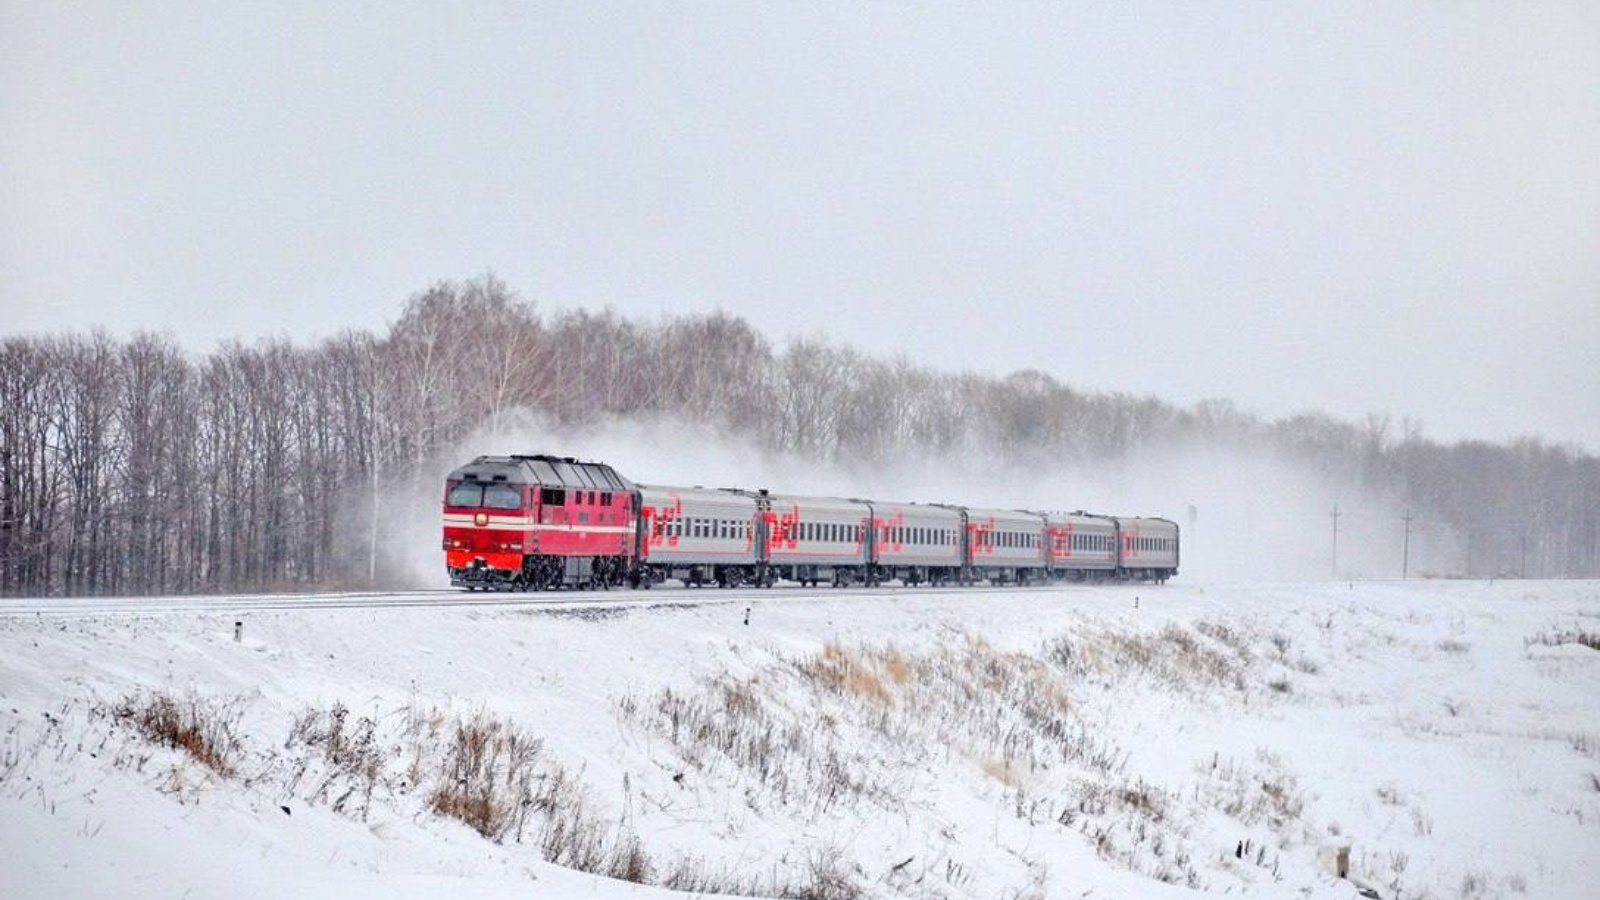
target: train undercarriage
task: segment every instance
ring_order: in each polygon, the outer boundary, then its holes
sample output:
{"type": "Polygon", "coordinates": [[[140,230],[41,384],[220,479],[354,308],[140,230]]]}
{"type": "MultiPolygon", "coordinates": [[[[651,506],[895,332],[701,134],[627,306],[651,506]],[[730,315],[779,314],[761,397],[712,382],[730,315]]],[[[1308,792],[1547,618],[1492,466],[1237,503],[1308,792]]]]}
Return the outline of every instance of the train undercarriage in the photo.
{"type": "Polygon", "coordinates": [[[770,588],[783,581],[810,587],[873,587],[893,582],[908,586],[1030,585],[1054,582],[1101,583],[1130,581],[1163,584],[1174,572],[1160,569],[1052,569],[1000,567],[915,567],[827,565],[776,565],[646,564],[638,567],[627,557],[597,557],[524,555],[520,569],[494,568],[481,558],[464,567],[450,570],[451,585],[477,591],[607,590],[623,587],[647,589],[673,579],[687,587],[770,588]]]}
{"type": "Polygon", "coordinates": [[[463,567],[450,570],[451,585],[477,591],[543,591],[564,588],[579,590],[606,590],[630,585],[629,559],[619,556],[577,556],[523,555],[520,568],[494,568],[480,557],[463,567]]]}

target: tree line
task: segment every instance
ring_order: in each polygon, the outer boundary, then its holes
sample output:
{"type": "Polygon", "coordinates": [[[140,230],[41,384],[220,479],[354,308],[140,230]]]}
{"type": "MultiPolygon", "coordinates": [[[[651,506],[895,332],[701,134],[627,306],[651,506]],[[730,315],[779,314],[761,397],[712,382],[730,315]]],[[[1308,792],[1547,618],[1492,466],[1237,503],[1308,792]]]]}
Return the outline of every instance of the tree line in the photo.
{"type": "Polygon", "coordinates": [[[868,464],[980,454],[1003,465],[1064,469],[1171,448],[1210,446],[1286,454],[1356,480],[1451,526],[1466,542],[1462,575],[1520,574],[1532,544],[1539,575],[1600,576],[1600,458],[1545,440],[1434,442],[1413,423],[1375,414],[1355,423],[1316,413],[1269,420],[1214,400],[1183,408],[1152,397],[1079,391],[1035,370],[1000,376],[934,370],[807,336],[777,346],[738,317],[717,312],[647,321],[580,310],[543,315],[496,278],[435,284],[406,301],[401,317],[381,332],[355,331],[305,346],[282,340],[229,342],[199,357],[167,338],[143,333],[122,341],[101,333],[11,337],[0,341],[0,595],[61,595],[229,592],[394,583],[380,552],[382,496],[393,484],[437,482],[435,455],[464,436],[531,410],[562,424],[642,417],[690,420],[751,436],[767,449],[818,461],[868,464]]]}

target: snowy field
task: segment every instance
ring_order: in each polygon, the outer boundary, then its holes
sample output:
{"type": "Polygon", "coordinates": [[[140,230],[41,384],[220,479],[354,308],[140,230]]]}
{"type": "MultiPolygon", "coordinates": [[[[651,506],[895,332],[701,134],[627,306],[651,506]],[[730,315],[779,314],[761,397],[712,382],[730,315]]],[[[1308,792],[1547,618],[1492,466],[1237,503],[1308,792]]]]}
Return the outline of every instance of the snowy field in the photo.
{"type": "Polygon", "coordinates": [[[0,897],[334,897],[673,897],[675,888],[758,897],[1191,897],[1196,891],[1257,897],[1465,897],[1595,898],[1600,880],[1600,650],[1600,585],[1590,582],[1195,585],[899,593],[658,591],[508,607],[374,606],[367,602],[263,608],[187,601],[116,611],[102,601],[46,614],[0,605],[0,897]],[[1350,881],[1332,876],[1340,846],[1349,847],[1350,881]]]}

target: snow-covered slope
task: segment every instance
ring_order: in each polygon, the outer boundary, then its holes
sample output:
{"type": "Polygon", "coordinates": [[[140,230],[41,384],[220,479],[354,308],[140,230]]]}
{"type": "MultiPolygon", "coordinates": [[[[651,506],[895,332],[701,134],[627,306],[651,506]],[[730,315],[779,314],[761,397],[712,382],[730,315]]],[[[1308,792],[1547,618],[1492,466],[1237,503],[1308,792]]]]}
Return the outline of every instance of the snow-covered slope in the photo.
{"type": "Polygon", "coordinates": [[[1199,889],[1261,897],[1354,896],[1359,882],[1387,897],[1593,897],[1592,851],[1600,844],[1600,651],[1566,640],[1600,631],[1600,587],[1593,583],[1411,583],[1078,588],[889,594],[652,592],[588,606],[292,610],[0,616],[0,897],[484,896],[666,897],[679,895],[545,862],[687,888],[817,897],[1180,897],[1199,889]],[[1330,875],[1339,846],[1349,846],[1353,882],[1330,875]]]}

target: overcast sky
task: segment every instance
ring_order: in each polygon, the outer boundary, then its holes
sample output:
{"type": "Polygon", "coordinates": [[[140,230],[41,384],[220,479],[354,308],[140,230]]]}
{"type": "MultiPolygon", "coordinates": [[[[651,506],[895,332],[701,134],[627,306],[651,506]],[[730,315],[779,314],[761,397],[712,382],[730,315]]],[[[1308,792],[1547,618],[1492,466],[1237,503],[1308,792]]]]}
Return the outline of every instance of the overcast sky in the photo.
{"type": "Polygon", "coordinates": [[[390,321],[405,297],[433,280],[493,271],[545,306],[611,306],[628,315],[727,308],[776,337],[821,330],[864,348],[950,368],[1041,369],[1079,387],[1155,393],[1182,403],[1219,395],[1271,416],[1314,407],[1351,417],[1372,409],[1420,417],[1435,438],[1537,433],[1600,450],[1600,2],[1576,2],[859,4],[238,4],[0,2],[0,334],[101,326],[169,331],[199,351],[230,335],[321,336],[390,321]]]}

